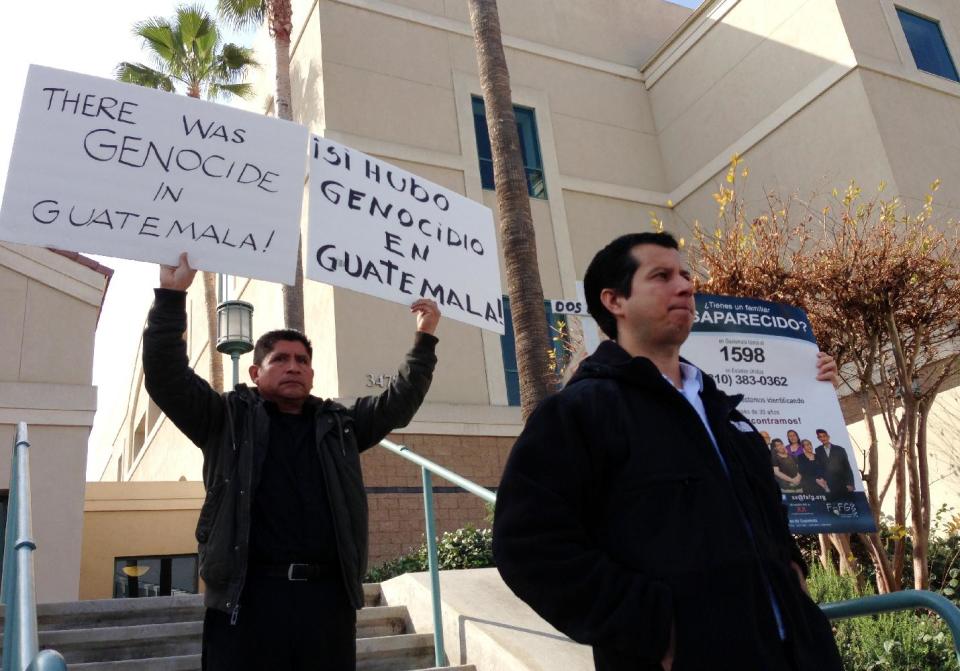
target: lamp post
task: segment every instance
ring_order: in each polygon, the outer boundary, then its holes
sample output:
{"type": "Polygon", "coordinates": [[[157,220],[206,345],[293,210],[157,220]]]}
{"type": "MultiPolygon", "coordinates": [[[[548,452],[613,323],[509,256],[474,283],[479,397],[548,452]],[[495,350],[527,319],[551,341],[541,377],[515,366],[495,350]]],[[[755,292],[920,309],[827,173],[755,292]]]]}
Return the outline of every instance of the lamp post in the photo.
{"type": "Polygon", "coordinates": [[[231,300],[222,302],[217,307],[218,322],[217,335],[218,335],[216,348],[219,352],[230,355],[233,363],[233,384],[234,388],[239,382],[239,357],[255,348],[252,336],[252,323],[253,305],[245,301],[231,300]]]}

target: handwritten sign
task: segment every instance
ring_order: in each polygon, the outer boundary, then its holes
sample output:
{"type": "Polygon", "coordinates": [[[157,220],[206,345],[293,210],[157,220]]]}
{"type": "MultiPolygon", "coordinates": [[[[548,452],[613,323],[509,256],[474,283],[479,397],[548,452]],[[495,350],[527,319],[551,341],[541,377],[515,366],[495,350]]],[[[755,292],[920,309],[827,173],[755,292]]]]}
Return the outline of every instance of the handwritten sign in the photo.
{"type": "Polygon", "coordinates": [[[309,228],[306,264],[306,277],[404,304],[422,297],[436,299],[444,316],[503,334],[504,324],[497,246],[491,211],[483,205],[411,173],[327,139],[314,136],[310,148],[309,228]]]}
{"type": "Polygon", "coordinates": [[[195,268],[288,283],[294,278],[305,169],[306,129],[294,124],[179,95],[35,65],[29,69],[0,216],[0,240],[176,265],[179,253],[186,250],[195,268]]]}

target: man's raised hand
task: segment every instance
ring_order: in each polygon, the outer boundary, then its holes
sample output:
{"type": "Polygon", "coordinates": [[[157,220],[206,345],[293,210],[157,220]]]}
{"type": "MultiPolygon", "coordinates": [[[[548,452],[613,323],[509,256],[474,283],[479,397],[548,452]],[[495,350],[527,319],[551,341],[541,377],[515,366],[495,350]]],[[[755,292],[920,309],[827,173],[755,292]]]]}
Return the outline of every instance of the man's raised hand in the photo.
{"type": "Polygon", "coordinates": [[[181,252],[178,266],[160,265],[160,270],[159,279],[161,288],[182,291],[186,291],[191,285],[197,271],[189,266],[188,260],[188,256],[186,252],[181,252]]]}
{"type": "Polygon", "coordinates": [[[417,331],[433,335],[440,318],[440,311],[438,306],[434,300],[421,298],[413,302],[410,307],[411,312],[415,313],[417,324],[417,331]]]}
{"type": "Polygon", "coordinates": [[[835,359],[829,354],[822,352],[818,352],[817,357],[817,380],[831,382],[835,388],[839,385],[838,367],[835,359]]]}

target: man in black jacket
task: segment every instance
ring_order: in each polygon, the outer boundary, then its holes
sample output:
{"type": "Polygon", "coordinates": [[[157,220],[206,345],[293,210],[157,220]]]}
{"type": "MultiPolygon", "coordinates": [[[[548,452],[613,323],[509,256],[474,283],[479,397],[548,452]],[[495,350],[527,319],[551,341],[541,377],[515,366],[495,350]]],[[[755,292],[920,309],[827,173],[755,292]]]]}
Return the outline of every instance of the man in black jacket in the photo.
{"type": "MultiPolygon", "coordinates": [[[[780,493],[771,473],[769,452],[763,440],[736,408],[741,398],[724,395],[711,378],[680,358],[679,350],[693,326],[694,306],[691,279],[671,235],[643,232],[618,238],[595,256],[584,277],[588,310],[611,340],[603,342],[562,391],[544,401],[530,417],[509,458],[498,493],[494,529],[494,555],[500,573],[512,590],[548,621],[576,641],[592,645],[598,671],[840,671],[841,664],[828,621],[805,592],[803,559],[790,535],[780,493]]],[[[832,380],[837,369],[831,357],[819,355],[817,379],[832,380]]]]}
{"type": "Polygon", "coordinates": [[[418,323],[415,342],[392,385],[380,396],[359,398],[350,408],[310,395],[313,379],[311,342],[294,330],[271,331],[258,340],[249,372],[256,388],[241,385],[221,396],[190,369],[183,335],[186,325],[185,296],[195,274],[182,253],[178,267],[161,266],[160,281],[144,335],[143,366],[147,393],[176,426],[203,451],[203,476],[207,494],[197,523],[201,575],[206,585],[202,664],[206,670],[322,669],[326,671],[354,671],[356,610],[363,606],[362,578],[367,562],[367,505],[359,454],[411,420],[429,388],[436,361],[434,332],[441,314],[433,300],[419,300],[410,305],[418,323]]]}

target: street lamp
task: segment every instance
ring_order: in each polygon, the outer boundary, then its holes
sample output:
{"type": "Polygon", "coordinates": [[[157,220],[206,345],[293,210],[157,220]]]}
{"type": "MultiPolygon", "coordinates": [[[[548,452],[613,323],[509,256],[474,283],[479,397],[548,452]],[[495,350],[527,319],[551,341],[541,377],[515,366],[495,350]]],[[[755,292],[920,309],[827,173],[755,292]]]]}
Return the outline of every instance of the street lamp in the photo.
{"type": "Polygon", "coordinates": [[[216,348],[220,353],[230,354],[233,364],[233,384],[234,388],[239,382],[239,357],[255,348],[252,336],[252,323],[253,305],[245,301],[231,300],[220,303],[217,307],[218,320],[217,325],[217,343],[216,348]]]}

